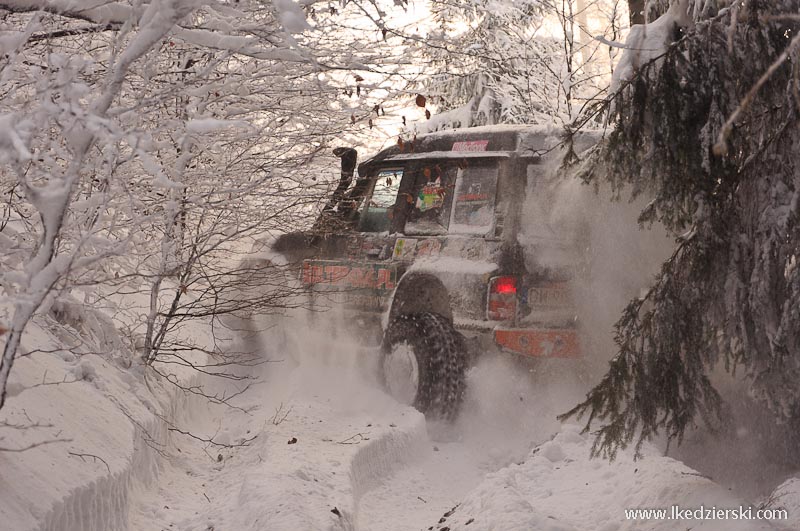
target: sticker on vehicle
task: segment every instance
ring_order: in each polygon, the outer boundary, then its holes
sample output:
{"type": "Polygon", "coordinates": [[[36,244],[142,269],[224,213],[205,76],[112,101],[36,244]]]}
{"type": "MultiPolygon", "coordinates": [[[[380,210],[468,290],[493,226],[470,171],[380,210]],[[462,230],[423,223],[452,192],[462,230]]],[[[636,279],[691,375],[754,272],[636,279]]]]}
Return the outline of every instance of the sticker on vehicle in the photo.
{"type": "Polygon", "coordinates": [[[452,149],[452,151],[461,152],[482,152],[487,150],[489,140],[474,140],[472,141],[464,141],[454,142],[452,149]]]}
{"type": "Polygon", "coordinates": [[[425,212],[432,209],[441,208],[444,202],[446,191],[441,184],[441,180],[437,179],[436,181],[426,183],[421,189],[418,195],[416,203],[416,208],[421,212],[425,212]]]}
{"type": "Polygon", "coordinates": [[[347,288],[363,288],[375,290],[392,290],[396,287],[397,273],[395,267],[388,267],[382,264],[363,263],[355,264],[339,261],[323,261],[307,260],[303,262],[302,280],[305,285],[342,287],[347,288]]]}
{"type": "Polygon", "coordinates": [[[416,250],[417,240],[405,238],[398,238],[395,244],[393,255],[393,258],[399,260],[411,260],[414,258],[416,250]]]}

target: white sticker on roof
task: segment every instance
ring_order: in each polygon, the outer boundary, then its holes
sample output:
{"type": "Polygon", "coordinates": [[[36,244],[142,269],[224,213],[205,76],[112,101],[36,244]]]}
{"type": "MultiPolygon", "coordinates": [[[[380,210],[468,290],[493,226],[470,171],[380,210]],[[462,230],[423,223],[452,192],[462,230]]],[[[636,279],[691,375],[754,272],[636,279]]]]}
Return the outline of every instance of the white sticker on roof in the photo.
{"type": "Polygon", "coordinates": [[[464,141],[454,142],[452,149],[452,151],[465,152],[479,152],[486,151],[488,144],[489,140],[476,140],[472,141],[464,141]]]}

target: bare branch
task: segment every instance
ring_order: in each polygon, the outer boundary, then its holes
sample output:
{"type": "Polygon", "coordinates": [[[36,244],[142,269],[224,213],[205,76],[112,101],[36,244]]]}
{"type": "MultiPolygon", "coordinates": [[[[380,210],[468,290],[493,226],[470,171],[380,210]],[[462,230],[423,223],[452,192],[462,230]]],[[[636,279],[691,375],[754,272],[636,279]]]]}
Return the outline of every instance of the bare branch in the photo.
{"type": "Polygon", "coordinates": [[[70,452],[69,451],[67,455],[78,457],[85,462],[87,458],[92,458],[95,462],[99,461],[103,463],[107,469],[109,476],[111,473],[110,467],[106,461],[102,458],[93,454],[81,453],[70,452]]]}

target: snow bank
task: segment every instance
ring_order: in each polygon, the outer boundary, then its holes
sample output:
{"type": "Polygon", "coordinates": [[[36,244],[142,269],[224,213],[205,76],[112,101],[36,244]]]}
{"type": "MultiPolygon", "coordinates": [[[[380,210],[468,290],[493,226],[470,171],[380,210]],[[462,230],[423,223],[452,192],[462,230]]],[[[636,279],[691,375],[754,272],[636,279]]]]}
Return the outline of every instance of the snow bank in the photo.
{"type": "Polygon", "coordinates": [[[234,519],[217,523],[220,529],[305,529],[314,530],[355,529],[359,500],[363,494],[405,465],[431,451],[424,416],[412,408],[400,405],[369,381],[352,366],[354,353],[348,352],[350,346],[330,335],[330,344],[324,347],[307,337],[299,347],[299,365],[295,367],[272,367],[267,379],[266,395],[262,399],[265,411],[271,413],[284,404],[285,409],[293,408],[284,422],[268,425],[254,447],[239,455],[246,470],[234,505],[241,510],[234,519]],[[264,462],[255,463],[256,456],[264,456],[264,462]]]}
{"type": "MultiPolygon", "coordinates": [[[[578,426],[566,425],[553,439],[535,448],[524,463],[510,466],[490,475],[449,515],[445,516],[434,529],[456,531],[522,530],[557,531],[595,529],[600,530],[625,530],[632,529],[671,530],[684,526],[669,520],[626,520],[624,510],[642,508],[668,508],[674,504],[686,509],[700,507],[737,508],[742,504],[723,488],[677,461],[663,456],[651,445],[644,446],[642,459],[634,462],[631,451],[620,452],[615,462],[589,458],[591,437],[582,435],[578,426]]],[[[681,521],[692,529],[715,530],[756,529],[776,529],[765,522],[725,520],[681,521]]]]}
{"type": "MultiPolygon", "coordinates": [[[[186,400],[176,387],[149,376],[146,386],[134,361],[131,342],[119,334],[115,324],[104,311],[89,308],[66,296],[52,302],[47,314],[38,315],[29,325],[23,338],[21,352],[11,375],[8,401],[0,416],[0,448],[25,451],[0,451],[0,467],[4,478],[13,478],[13,482],[0,481],[0,519],[5,530],[104,531],[128,528],[128,514],[134,491],[153,485],[162,465],[160,453],[169,448],[171,442],[167,427],[159,416],[173,420],[177,411],[185,407],[186,400]]],[[[183,374],[178,378],[185,384],[195,384],[194,375],[183,374]]],[[[195,330],[194,337],[204,337],[195,330]]]]}
{"type": "Polygon", "coordinates": [[[787,528],[794,529],[800,529],[800,476],[790,478],[777,487],[767,499],[764,504],[767,507],[773,509],[785,509],[788,513],[787,528]]]}
{"type": "MultiPolygon", "coordinates": [[[[30,353],[18,359],[11,377],[12,393],[0,420],[9,424],[30,427],[19,429],[0,428],[3,447],[17,449],[40,445],[21,452],[0,452],[0,465],[4,477],[13,479],[13,483],[0,483],[0,517],[8,529],[19,531],[38,529],[97,531],[124,528],[130,484],[135,480],[148,484],[156,475],[156,458],[151,449],[141,445],[140,429],[148,429],[156,438],[162,435],[147,405],[153,404],[153,397],[141,391],[130,376],[103,356],[85,353],[76,357],[67,347],[85,340],[76,329],[40,319],[31,324],[23,342],[23,351],[30,353]]],[[[89,324],[90,319],[81,319],[73,325],[89,324]]],[[[72,312],[69,318],[74,319],[82,317],[72,312]]]]}

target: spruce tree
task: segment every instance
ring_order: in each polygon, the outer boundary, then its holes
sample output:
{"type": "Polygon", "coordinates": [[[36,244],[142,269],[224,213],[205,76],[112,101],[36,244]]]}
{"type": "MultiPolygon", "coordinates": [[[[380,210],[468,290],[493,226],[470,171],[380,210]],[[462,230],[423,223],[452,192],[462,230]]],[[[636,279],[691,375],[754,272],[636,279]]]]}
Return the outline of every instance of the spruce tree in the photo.
{"type": "Polygon", "coordinates": [[[640,67],[597,112],[608,109],[613,130],[585,161],[583,176],[589,182],[609,181],[616,190],[629,189],[634,196],[646,192],[654,198],[640,216],[641,223],[659,221],[676,235],[676,248],[646,295],[629,303],[616,325],[615,339],[618,350],[602,380],[564,418],[587,414],[586,431],[600,423],[592,453],[614,458],[616,451],[634,442],[637,451],[642,442],[661,432],[678,441],[699,419],[713,424],[721,418],[723,403],[709,376],[717,365],[744,376],[751,394],[769,407],[779,421],[794,422],[800,417],[800,156],[800,14],[800,0],[754,0],[734,3],[721,10],[718,3],[699,0],[687,5],[692,21],[683,27],[674,26],[673,41],[659,55],[640,67]]]}

